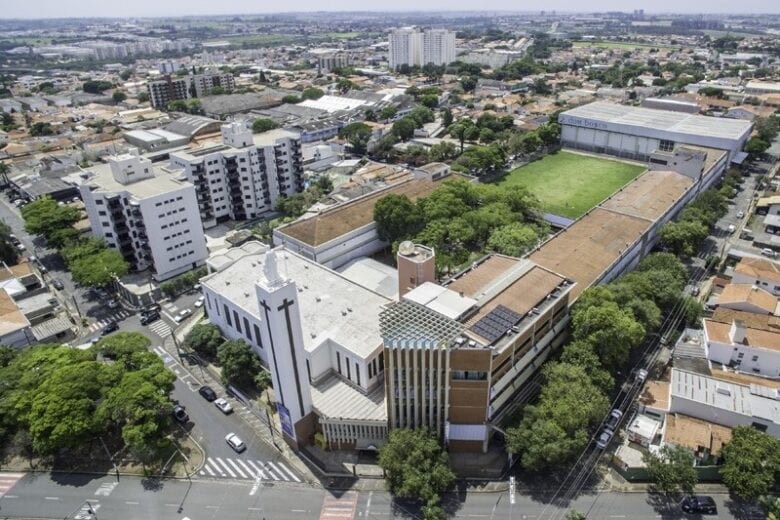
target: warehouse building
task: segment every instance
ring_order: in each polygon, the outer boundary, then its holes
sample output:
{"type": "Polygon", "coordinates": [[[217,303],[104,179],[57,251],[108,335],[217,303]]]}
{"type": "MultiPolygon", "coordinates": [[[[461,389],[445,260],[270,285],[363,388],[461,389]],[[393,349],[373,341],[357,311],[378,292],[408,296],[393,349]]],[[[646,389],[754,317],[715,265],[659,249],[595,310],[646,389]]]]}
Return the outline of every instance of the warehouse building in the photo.
{"type": "Polygon", "coordinates": [[[718,118],[665,110],[628,106],[605,102],[595,102],[560,113],[558,120],[562,127],[561,140],[565,147],[601,153],[643,161],[647,161],[654,152],[670,152],[678,145],[694,145],[727,151],[729,161],[739,163],[747,156],[741,151],[752,130],[752,124],[747,121],[718,118]]]}

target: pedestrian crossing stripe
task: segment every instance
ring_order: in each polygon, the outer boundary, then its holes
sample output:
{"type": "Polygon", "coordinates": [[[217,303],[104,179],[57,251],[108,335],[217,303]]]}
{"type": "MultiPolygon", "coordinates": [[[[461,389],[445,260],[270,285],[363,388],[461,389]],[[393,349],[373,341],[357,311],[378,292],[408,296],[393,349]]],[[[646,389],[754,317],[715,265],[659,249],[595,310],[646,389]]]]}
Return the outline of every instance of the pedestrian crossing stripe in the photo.
{"type": "Polygon", "coordinates": [[[170,334],[171,330],[170,326],[162,320],[154,322],[147,327],[156,334],[161,337],[166,336],[170,334]]]}
{"type": "Polygon", "coordinates": [[[15,486],[17,482],[23,478],[27,473],[8,473],[0,472],[0,499],[4,496],[15,486]]]}
{"type": "Polygon", "coordinates": [[[132,314],[126,310],[122,310],[117,312],[106,318],[100,320],[96,322],[89,326],[89,331],[93,332],[103,328],[109,324],[119,320],[127,317],[132,314]]]}
{"type": "Polygon", "coordinates": [[[207,457],[206,463],[198,473],[202,476],[229,478],[254,479],[301,482],[301,479],[281,462],[267,462],[237,459],[214,457],[207,457]]]}

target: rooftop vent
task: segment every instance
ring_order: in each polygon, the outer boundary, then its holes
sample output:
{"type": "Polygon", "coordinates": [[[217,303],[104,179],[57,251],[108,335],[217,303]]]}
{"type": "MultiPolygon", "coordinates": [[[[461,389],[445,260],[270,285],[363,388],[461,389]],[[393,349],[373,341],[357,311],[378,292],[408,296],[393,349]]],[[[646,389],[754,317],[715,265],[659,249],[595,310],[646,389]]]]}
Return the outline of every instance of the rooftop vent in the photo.
{"type": "Polygon", "coordinates": [[[321,301],[321,297],[320,296],[316,296],[315,298],[316,302],[320,302],[321,301]]]}
{"type": "Polygon", "coordinates": [[[341,312],[342,316],[346,316],[347,315],[347,311],[346,310],[342,310],[341,312]]]}
{"type": "Polygon", "coordinates": [[[540,312],[538,308],[536,307],[535,307],[531,309],[530,313],[536,315],[538,315],[540,312]]]}
{"type": "Polygon", "coordinates": [[[722,395],[729,396],[731,396],[731,389],[728,387],[720,385],[719,384],[716,388],[716,392],[722,395]]]}
{"type": "Polygon", "coordinates": [[[347,311],[351,313],[352,311],[353,313],[353,309],[351,307],[347,307],[347,311]]]}
{"type": "Polygon", "coordinates": [[[456,345],[461,346],[466,342],[466,338],[465,338],[461,336],[455,339],[454,342],[456,345]]]}
{"type": "Polygon", "coordinates": [[[475,340],[471,340],[468,342],[468,346],[471,348],[475,348],[477,345],[476,341],[475,340]]]}

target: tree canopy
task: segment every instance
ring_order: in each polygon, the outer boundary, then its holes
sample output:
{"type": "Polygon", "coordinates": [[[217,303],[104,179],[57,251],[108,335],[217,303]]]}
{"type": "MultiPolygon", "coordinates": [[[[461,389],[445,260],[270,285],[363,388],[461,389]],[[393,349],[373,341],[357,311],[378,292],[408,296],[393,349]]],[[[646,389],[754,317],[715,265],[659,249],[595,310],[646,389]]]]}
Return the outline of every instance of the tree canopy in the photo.
{"type": "Polygon", "coordinates": [[[217,354],[218,348],[225,340],[218,326],[210,323],[198,323],[187,334],[184,341],[186,347],[190,348],[203,357],[210,359],[214,359],[217,354]]]}
{"type": "Polygon", "coordinates": [[[11,240],[11,228],[3,222],[0,222],[0,261],[4,262],[8,265],[15,265],[18,260],[18,252],[11,240]]]}
{"type": "Polygon", "coordinates": [[[455,481],[455,476],[449,466],[447,456],[435,435],[427,430],[392,429],[388,441],[380,450],[378,464],[386,471],[388,489],[393,495],[407,499],[422,502],[425,508],[434,510],[425,512],[426,517],[441,514],[438,506],[441,493],[449,489],[455,481]]]}
{"type": "Polygon", "coordinates": [[[761,496],[766,494],[777,484],[780,477],[780,441],[768,434],[749,426],[739,426],[733,430],[731,440],[722,448],[722,455],[725,461],[721,469],[721,473],[724,483],[733,494],[747,500],[755,500],[761,496]]]}
{"type": "Polygon", "coordinates": [[[276,128],[279,126],[274,121],[268,118],[259,118],[254,121],[252,125],[252,129],[254,133],[260,133],[268,131],[276,128]]]}
{"type": "Polygon", "coordinates": [[[220,345],[217,350],[217,359],[222,371],[222,376],[223,382],[246,388],[254,384],[254,378],[262,368],[256,355],[248,344],[242,340],[229,340],[220,345]]]}
{"type": "Polygon", "coordinates": [[[694,466],[694,455],[690,449],[680,446],[665,444],[657,455],[648,451],[642,456],[648,471],[654,483],[659,490],[668,493],[682,492],[692,493],[698,481],[698,475],[694,466]]]}
{"type": "Polygon", "coordinates": [[[29,233],[42,236],[48,240],[52,237],[53,233],[64,228],[72,227],[81,217],[81,213],[79,209],[66,205],[61,206],[53,199],[49,197],[42,197],[26,205],[21,211],[22,216],[25,221],[25,230],[29,233]]]}

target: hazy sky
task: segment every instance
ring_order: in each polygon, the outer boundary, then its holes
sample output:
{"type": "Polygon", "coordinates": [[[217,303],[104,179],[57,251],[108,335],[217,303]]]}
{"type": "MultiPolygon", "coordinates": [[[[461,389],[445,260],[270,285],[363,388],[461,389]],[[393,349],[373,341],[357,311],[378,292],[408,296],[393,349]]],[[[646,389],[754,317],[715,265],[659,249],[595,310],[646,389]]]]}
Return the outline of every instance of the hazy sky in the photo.
{"type": "Polygon", "coordinates": [[[586,2],[571,0],[445,0],[376,0],[341,0],[337,1],[307,0],[73,0],[1,0],[0,18],[45,18],[94,16],[117,17],[255,13],[287,11],[404,10],[472,10],[476,8],[486,10],[558,10],[565,11],[584,10],[593,11],[616,10],[626,11],[643,7],[647,13],[654,12],[764,13],[780,11],[780,4],[775,0],[708,0],[704,3],[700,0],[593,0],[586,2]]]}

